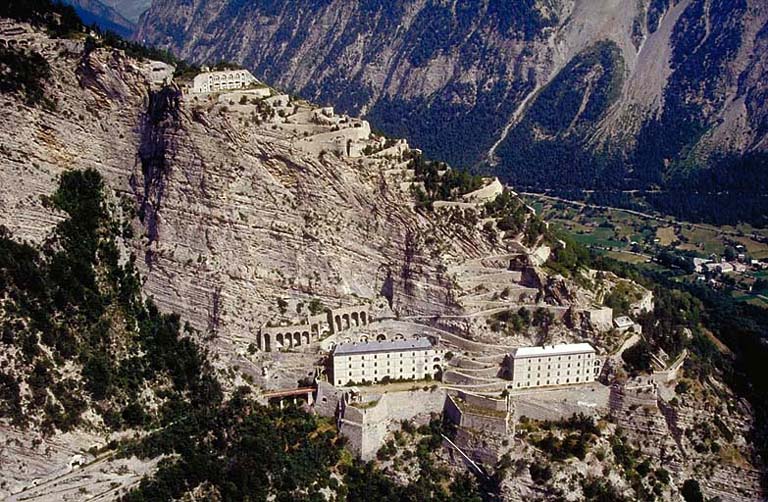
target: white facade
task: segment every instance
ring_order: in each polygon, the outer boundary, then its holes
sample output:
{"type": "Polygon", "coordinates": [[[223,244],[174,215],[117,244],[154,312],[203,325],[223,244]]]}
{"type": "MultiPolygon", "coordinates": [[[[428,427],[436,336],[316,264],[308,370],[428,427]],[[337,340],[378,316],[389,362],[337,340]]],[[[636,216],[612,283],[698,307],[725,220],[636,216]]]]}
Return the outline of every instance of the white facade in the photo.
{"type": "Polygon", "coordinates": [[[599,374],[601,367],[601,362],[596,356],[595,350],[589,343],[579,343],[575,344],[564,344],[539,347],[524,347],[516,349],[510,356],[509,361],[512,380],[512,388],[517,389],[530,388],[593,382],[599,374]]]}
{"type": "Polygon", "coordinates": [[[194,77],[192,91],[194,93],[205,93],[236,89],[240,89],[259,82],[248,70],[240,69],[238,70],[233,70],[206,72],[201,73],[194,77]]]}
{"type": "Polygon", "coordinates": [[[441,370],[443,359],[443,351],[437,348],[426,338],[416,338],[414,339],[340,344],[334,350],[332,357],[332,383],[337,386],[367,382],[378,383],[385,377],[392,379],[418,380],[433,376],[441,370]]]}

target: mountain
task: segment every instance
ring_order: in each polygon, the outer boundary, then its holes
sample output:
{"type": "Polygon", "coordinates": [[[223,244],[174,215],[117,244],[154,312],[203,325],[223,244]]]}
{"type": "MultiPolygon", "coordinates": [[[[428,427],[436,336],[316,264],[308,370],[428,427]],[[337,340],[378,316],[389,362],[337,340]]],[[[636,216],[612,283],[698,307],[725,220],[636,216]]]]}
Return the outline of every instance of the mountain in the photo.
{"type": "Polygon", "coordinates": [[[105,31],[111,31],[123,37],[130,37],[136,27],[135,22],[126,18],[113,8],[103,3],[99,0],[66,0],[65,3],[73,6],[78,15],[86,25],[96,25],[101,29],[105,31]]]}
{"type": "Polygon", "coordinates": [[[151,4],[152,0],[101,0],[102,3],[112,8],[129,20],[134,23],[138,23],[139,20],[142,14],[148,10],[151,4]]]}
{"type": "Polygon", "coordinates": [[[642,190],[646,202],[663,211],[690,218],[722,222],[742,220],[766,223],[765,175],[768,120],[764,82],[767,76],[768,6],[760,0],[641,0],[633,3],[613,0],[530,0],[510,3],[497,0],[401,0],[396,2],[335,0],[296,3],[284,1],[248,2],[233,0],[156,0],[142,21],[136,38],[167,48],[199,63],[229,60],[244,64],[262,78],[314,101],[333,103],[343,111],[366,115],[380,131],[408,138],[429,155],[461,166],[494,173],[520,188],[564,191],[595,190],[595,202],[627,202],[621,190],[642,190]]]}
{"type": "MultiPolygon", "coordinates": [[[[0,499],[40,502],[57,500],[417,500],[426,502],[576,498],[625,501],[718,498],[743,502],[762,499],[766,452],[765,311],[744,302],[726,302],[711,289],[702,301],[670,277],[657,284],[631,266],[593,256],[553,229],[499,181],[473,176],[427,159],[405,142],[370,133],[369,124],[256,82],[251,88],[204,94],[186,93],[169,54],[109,37],[90,36],[69,7],[43,0],[14,0],[0,5],[0,101],[6,126],[0,133],[0,499]],[[429,379],[334,388],[329,382],[332,344],[378,346],[385,338],[402,350],[405,337],[427,339],[442,349],[445,363],[429,379]],[[510,387],[508,358],[516,348],[588,341],[600,354],[598,366],[568,359],[600,381],[519,392],[510,387]],[[613,312],[635,316],[627,332],[613,328],[613,312]],[[315,384],[314,403],[291,404],[315,384]],[[341,308],[333,333],[311,324],[331,323],[341,308]],[[365,463],[352,457],[364,448],[374,460],[365,463]],[[263,335],[276,334],[270,347],[263,335]]],[[[359,360],[375,373],[386,358],[359,360]]],[[[611,47],[597,49],[586,60],[602,61],[611,47]]]]}

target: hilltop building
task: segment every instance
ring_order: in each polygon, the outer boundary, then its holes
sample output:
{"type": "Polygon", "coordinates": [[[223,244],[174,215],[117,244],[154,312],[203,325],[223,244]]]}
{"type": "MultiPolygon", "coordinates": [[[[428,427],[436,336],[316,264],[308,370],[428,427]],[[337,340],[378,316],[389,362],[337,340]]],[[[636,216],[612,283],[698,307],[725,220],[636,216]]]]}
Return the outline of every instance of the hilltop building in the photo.
{"type": "Polygon", "coordinates": [[[236,70],[214,71],[204,71],[196,76],[193,81],[192,93],[205,93],[245,88],[253,84],[257,84],[258,80],[247,70],[243,69],[236,70]]]}
{"type": "Polygon", "coordinates": [[[596,357],[596,350],[588,343],[577,343],[575,344],[564,344],[535,347],[523,347],[515,349],[508,358],[509,370],[512,381],[512,388],[516,389],[531,388],[579,383],[594,382],[599,373],[601,368],[600,360],[596,357]]]}
{"type": "Polygon", "coordinates": [[[441,371],[443,359],[443,351],[434,346],[428,338],[420,337],[412,339],[385,340],[357,343],[343,343],[336,346],[332,355],[332,380],[334,385],[341,386],[351,383],[371,382],[376,383],[387,377],[393,380],[420,380],[428,376],[433,377],[441,371]]]}

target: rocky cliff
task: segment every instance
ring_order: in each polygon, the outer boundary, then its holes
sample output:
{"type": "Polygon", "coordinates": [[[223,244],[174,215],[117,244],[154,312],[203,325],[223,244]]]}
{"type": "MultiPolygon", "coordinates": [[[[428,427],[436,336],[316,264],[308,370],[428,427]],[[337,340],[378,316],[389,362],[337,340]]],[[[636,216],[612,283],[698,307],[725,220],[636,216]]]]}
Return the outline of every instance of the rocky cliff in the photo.
{"type": "MultiPolygon", "coordinates": [[[[589,339],[606,356],[621,340],[611,328],[611,311],[600,306],[602,296],[620,280],[611,274],[581,273],[574,250],[553,238],[544,222],[496,180],[482,180],[427,161],[405,143],[373,135],[365,122],[278,92],[262,84],[232,92],[184,95],[177,86],[156,84],[158,62],[128,55],[102,39],[57,38],[23,23],[0,19],[0,31],[15,42],[0,48],[0,102],[7,125],[0,133],[0,340],[0,464],[0,496],[15,500],[114,499],[138,484],[141,477],[177,465],[162,461],[165,431],[184,446],[201,443],[200,453],[216,451],[185,428],[204,403],[214,418],[226,416],[239,424],[247,412],[217,409],[224,394],[244,384],[268,399],[269,391],[290,389],[323,372],[322,360],[332,342],[427,334],[453,353],[441,372],[445,386],[500,394],[510,383],[499,375],[506,354],[516,346],[589,339]],[[345,332],[306,340],[293,330],[311,311],[349,307],[345,332]],[[137,439],[118,444],[123,438],[152,433],[149,451],[134,450],[137,439]],[[268,349],[258,334],[266,322],[274,344],[268,349]],[[375,322],[350,325],[365,311],[375,322]]],[[[712,389],[685,395],[685,413],[700,413],[686,434],[693,446],[672,455],[657,451],[661,439],[643,437],[649,418],[658,437],[687,424],[671,383],[664,384],[664,411],[639,409],[619,395],[614,407],[633,444],[631,459],[602,433],[595,454],[562,464],[543,493],[539,478],[506,479],[509,500],[562,491],[578,475],[598,476],[609,463],[617,486],[636,497],[652,488],[662,499],[675,496],[683,479],[715,473],[714,481],[703,481],[705,493],[735,500],[757,499],[762,464],[749,442],[754,414],[746,403],[722,409],[736,397],[713,378],[712,389]],[[637,482],[637,472],[666,464],[671,457],[680,462],[669,473],[637,482]],[[723,453],[713,440],[722,436],[734,445],[723,453]],[[718,416],[727,433],[706,428],[718,416]]],[[[245,443],[249,455],[259,457],[242,472],[272,469],[259,455],[279,440],[268,440],[258,450],[245,443]]],[[[523,444],[515,477],[545,458],[523,444]]],[[[200,424],[201,438],[231,435],[215,421],[200,424]]],[[[586,59],[601,60],[612,48],[598,46],[586,59]]],[[[206,494],[198,480],[183,489],[206,494]]],[[[271,431],[278,419],[258,426],[271,431]]],[[[168,476],[185,485],[185,476],[168,476]]]]}
{"type": "Polygon", "coordinates": [[[395,312],[426,314],[450,309],[452,283],[443,274],[446,259],[478,257],[493,250],[495,246],[471,227],[459,230],[414,208],[411,192],[400,188],[400,180],[384,174],[394,163],[386,158],[354,160],[323,152],[313,154],[296,149],[290,136],[265,126],[258,128],[233,104],[182,99],[180,92],[171,88],[152,91],[149,84],[149,63],[138,63],[116,51],[82,52],[82,43],[37,38],[35,43],[52,66],[51,100],[56,103],[56,111],[12,106],[14,96],[5,96],[8,128],[2,139],[2,186],[16,188],[2,191],[3,222],[18,238],[40,243],[61,217],[43,204],[40,197],[50,194],[58,174],[73,168],[93,168],[101,172],[118,195],[135,202],[133,251],[146,281],[144,288],[165,309],[177,312],[202,331],[217,332],[223,340],[248,339],[262,324],[279,316],[276,301],[286,295],[299,302],[319,298],[328,308],[372,300],[386,290],[395,312]]]}
{"type": "Polygon", "coordinates": [[[715,202],[734,203],[733,199],[705,197],[709,191],[740,191],[739,207],[743,218],[760,220],[762,183],[767,131],[764,89],[768,8],[760,1],[644,0],[639,2],[546,0],[513,3],[490,0],[438,2],[431,0],[390,2],[337,0],[326,2],[239,2],[231,0],[157,0],[143,18],[137,38],[166,47],[200,63],[228,59],[245,64],[259,76],[313,100],[333,103],[343,110],[367,115],[375,126],[388,133],[406,137],[429,154],[459,165],[494,170],[516,185],[542,189],[655,189],[647,199],[660,209],[702,219],[715,202]],[[659,193],[658,188],[674,187],[677,194],[659,193]],[[760,206],[747,215],[742,214],[749,204],[760,206]]]}

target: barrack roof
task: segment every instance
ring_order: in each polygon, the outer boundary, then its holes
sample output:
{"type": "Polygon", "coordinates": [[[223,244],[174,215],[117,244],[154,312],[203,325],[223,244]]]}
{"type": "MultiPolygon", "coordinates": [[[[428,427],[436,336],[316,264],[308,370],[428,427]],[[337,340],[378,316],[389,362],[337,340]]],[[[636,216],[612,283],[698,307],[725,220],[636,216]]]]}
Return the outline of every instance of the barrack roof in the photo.
{"type": "Polygon", "coordinates": [[[586,353],[594,353],[595,349],[588,343],[576,343],[574,344],[562,344],[542,346],[526,347],[521,347],[514,349],[511,355],[515,358],[542,357],[586,353]]]}
{"type": "Polygon", "coordinates": [[[370,353],[431,349],[434,345],[426,338],[415,338],[409,339],[383,341],[377,341],[354,343],[342,343],[336,346],[332,355],[344,355],[370,353]]]}

